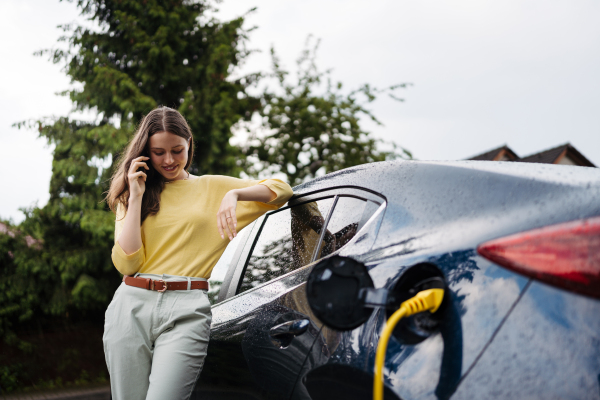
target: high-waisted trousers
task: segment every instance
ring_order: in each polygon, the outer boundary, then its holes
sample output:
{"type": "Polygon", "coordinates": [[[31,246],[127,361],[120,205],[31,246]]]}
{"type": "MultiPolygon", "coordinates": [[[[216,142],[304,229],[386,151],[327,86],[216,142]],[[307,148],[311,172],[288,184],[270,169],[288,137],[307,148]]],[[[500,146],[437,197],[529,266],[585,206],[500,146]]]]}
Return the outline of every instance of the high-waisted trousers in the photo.
{"type": "MultiPolygon", "coordinates": [[[[209,339],[211,316],[210,304],[205,290],[168,290],[163,293],[129,286],[122,283],[116,292],[106,312],[103,338],[105,355],[110,377],[112,400],[142,400],[189,399],[203,366],[209,339]]],[[[188,277],[166,275],[138,274],[139,277],[168,281],[186,281],[188,277]]],[[[189,278],[189,280],[204,280],[200,278],[189,278]]]]}

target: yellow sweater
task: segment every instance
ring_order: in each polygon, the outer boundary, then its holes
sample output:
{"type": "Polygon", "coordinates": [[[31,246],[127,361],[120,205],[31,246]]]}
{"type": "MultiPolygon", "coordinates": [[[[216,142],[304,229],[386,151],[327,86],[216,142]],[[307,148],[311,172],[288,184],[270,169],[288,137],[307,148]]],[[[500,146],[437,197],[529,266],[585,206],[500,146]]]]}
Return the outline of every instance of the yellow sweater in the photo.
{"type": "Polygon", "coordinates": [[[263,184],[278,196],[268,203],[254,202],[237,202],[237,232],[268,211],[277,209],[287,202],[293,193],[289,185],[277,179],[257,181],[253,180],[243,180],[230,177],[205,175],[194,179],[176,181],[166,184],[161,194],[160,211],[155,215],[147,217],[141,227],[142,248],[127,256],[117,241],[122,230],[124,214],[122,208],[117,211],[115,231],[115,242],[112,252],[112,259],[118,271],[125,275],[138,273],[166,274],[184,276],[209,278],[213,269],[229,242],[229,238],[221,239],[217,226],[216,216],[222,200],[228,191],[263,184]]]}

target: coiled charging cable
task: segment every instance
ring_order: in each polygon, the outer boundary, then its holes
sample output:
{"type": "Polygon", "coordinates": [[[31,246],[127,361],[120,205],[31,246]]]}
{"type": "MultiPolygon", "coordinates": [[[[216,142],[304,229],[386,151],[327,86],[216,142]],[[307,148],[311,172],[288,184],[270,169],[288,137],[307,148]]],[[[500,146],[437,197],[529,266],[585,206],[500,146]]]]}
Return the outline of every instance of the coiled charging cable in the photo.
{"type": "Polygon", "coordinates": [[[384,385],[383,376],[383,368],[389,339],[396,325],[401,319],[421,312],[428,311],[432,313],[438,310],[442,302],[444,295],[444,289],[427,289],[418,293],[413,297],[403,302],[398,310],[394,312],[388,320],[380,338],[376,352],[374,381],[373,392],[373,400],[383,400],[384,385]]]}

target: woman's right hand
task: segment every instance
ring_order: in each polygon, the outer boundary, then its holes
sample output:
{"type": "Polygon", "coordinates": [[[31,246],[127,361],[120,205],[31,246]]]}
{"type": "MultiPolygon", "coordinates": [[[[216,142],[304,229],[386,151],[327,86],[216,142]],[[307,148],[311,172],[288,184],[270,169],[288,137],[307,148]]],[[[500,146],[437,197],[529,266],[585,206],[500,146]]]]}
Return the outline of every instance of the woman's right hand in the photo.
{"type": "Polygon", "coordinates": [[[145,191],[145,184],[147,177],[146,173],[142,171],[138,171],[139,168],[144,168],[149,171],[149,168],[145,161],[150,158],[143,156],[139,157],[134,159],[131,164],[128,172],[129,192],[130,199],[141,199],[145,191]]]}

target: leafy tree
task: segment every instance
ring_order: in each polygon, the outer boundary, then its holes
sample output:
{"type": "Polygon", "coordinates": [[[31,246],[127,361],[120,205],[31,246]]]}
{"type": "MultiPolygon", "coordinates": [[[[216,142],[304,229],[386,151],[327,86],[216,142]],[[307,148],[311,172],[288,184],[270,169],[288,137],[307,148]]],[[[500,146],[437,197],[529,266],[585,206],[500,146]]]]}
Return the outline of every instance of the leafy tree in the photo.
{"type": "Polygon", "coordinates": [[[81,111],[94,117],[79,121],[72,115],[18,123],[20,128],[34,128],[54,146],[49,202],[44,207],[29,209],[16,237],[0,235],[0,259],[4,278],[0,286],[4,292],[0,296],[0,338],[13,344],[17,343],[15,332],[67,325],[80,321],[92,321],[102,327],[104,310],[120,280],[110,258],[114,227],[114,216],[102,201],[116,159],[130,138],[142,116],[159,104],[176,108],[188,119],[197,147],[192,172],[237,175],[241,168],[235,163],[241,152],[229,144],[230,126],[242,118],[247,118],[261,103],[245,93],[258,76],[248,76],[235,80],[229,75],[248,55],[245,45],[246,33],[242,28],[243,17],[224,23],[212,17],[212,5],[205,1],[192,2],[185,0],[77,0],[76,5],[95,28],[71,25],[62,26],[64,48],[40,51],[39,55],[49,55],[52,62],[64,65],[64,71],[71,79],[73,87],[62,94],[72,99],[74,112],[81,111]],[[38,240],[39,246],[27,247],[22,238],[27,233],[38,240]]]}
{"type": "Polygon", "coordinates": [[[261,129],[249,129],[249,139],[244,149],[248,157],[244,164],[246,172],[253,177],[281,172],[287,175],[290,184],[295,185],[330,172],[361,164],[392,159],[400,157],[413,158],[408,151],[389,143],[390,151],[381,150],[382,142],[360,127],[360,117],[367,117],[381,126],[381,122],[365,107],[384,92],[397,101],[403,101],[393,94],[397,89],[406,88],[409,84],[399,84],[383,89],[378,89],[366,84],[346,94],[342,90],[342,83],[332,83],[330,70],[320,72],[315,63],[319,42],[311,47],[308,39],[307,46],[297,61],[297,78],[293,83],[287,80],[289,73],[281,65],[275,51],[271,49],[273,76],[278,85],[272,92],[268,87],[262,97],[262,107],[256,111],[261,118],[261,129]]]}
{"type": "Polygon", "coordinates": [[[115,218],[101,201],[112,172],[112,163],[126,144],[142,116],[158,105],[176,107],[187,119],[192,129],[197,147],[193,172],[235,175],[240,171],[235,162],[240,152],[229,144],[231,125],[261,104],[245,93],[255,76],[235,80],[227,79],[232,71],[248,54],[244,46],[245,32],[241,29],[243,18],[221,23],[209,15],[212,7],[206,2],[138,0],[78,0],[77,4],[83,15],[96,25],[95,29],[78,26],[62,26],[66,33],[62,40],[68,44],[68,48],[42,51],[56,63],[64,63],[66,73],[77,86],[65,92],[73,102],[74,111],[92,112],[95,117],[93,121],[83,121],[65,117],[24,123],[19,126],[37,126],[41,135],[55,145],[49,202],[44,208],[31,210],[23,226],[44,242],[39,256],[54,273],[56,291],[63,291],[50,297],[48,305],[52,314],[64,316],[71,306],[78,310],[103,309],[110,297],[109,286],[114,286],[118,275],[112,266],[110,255],[115,218]]]}
{"type": "MultiPolygon", "coordinates": [[[[121,278],[109,259],[113,240],[114,216],[102,201],[116,160],[144,114],[160,104],[177,108],[189,121],[197,147],[192,172],[238,176],[244,167],[251,175],[280,171],[288,174],[290,183],[296,184],[317,175],[354,165],[399,156],[395,151],[380,151],[378,142],[359,126],[359,115],[379,121],[364,107],[378,96],[405,85],[379,90],[366,85],[344,96],[341,84],[331,85],[328,72],[319,72],[315,65],[316,49],[304,52],[299,61],[300,69],[297,86],[286,82],[286,74],[273,51],[273,69],[281,90],[254,97],[248,91],[261,77],[260,73],[234,79],[230,75],[248,56],[243,17],[223,23],[211,16],[214,10],[208,0],[77,0],[76,5],[95,28],[64,24],[63,48],[40,51],[62,66],[74,85],[61,94],[72,99],[74,112],[83,112],[93,118],[75,119],[74,114],[19,123],[18,127],[35,129],[54,147],[49,202],[43,207],[26,210],[26,218],[19,227],[8,227],[13,235],[0,235],[0,266],[3,276],[0,286],[0,338],[4,343],[0,353],[0,387],[18,387],[17,380],[34,379],[35,365],[11,366],[9,354],[32,353],[34,344],[19,339],[22,333],[41,332],[86,321],[102,327],[104,310],[121,278]],[[241,148],[230,146],[231,127],[241,120],[249,121],[254,112],[261,116],[269,135],[251,132],[250,142],[241,148]],[[327,84],[323,95],[316,91],[325,80],[327,84]]],[[[54,361],[66,365],[75,365],[59,351],[54,361]]],[[[20,360],[34,359],[20,354],[20,360]]]]}

